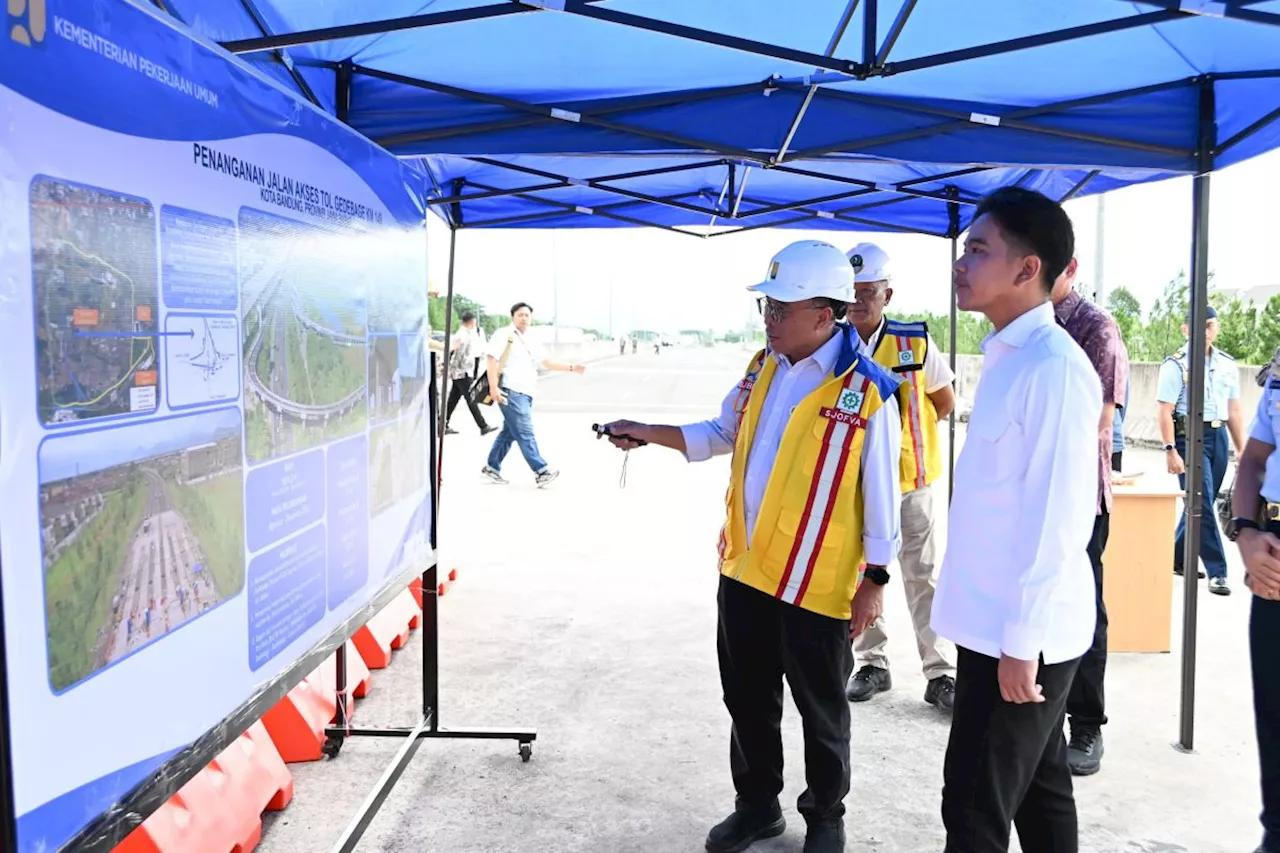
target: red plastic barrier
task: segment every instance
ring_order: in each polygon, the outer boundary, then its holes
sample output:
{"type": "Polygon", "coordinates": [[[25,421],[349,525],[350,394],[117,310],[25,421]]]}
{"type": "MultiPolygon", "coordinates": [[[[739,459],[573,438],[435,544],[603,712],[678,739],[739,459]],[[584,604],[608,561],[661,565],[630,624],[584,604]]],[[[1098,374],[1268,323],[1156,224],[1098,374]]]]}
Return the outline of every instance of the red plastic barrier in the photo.
{"type": "Polygon", "coordinates": [[[266,810],[282,810],[293,797],[293,778],[261,722],[251,727],[115,848],[117,853],[248,853],[255,849],[261,838],[261,813],[266,810]]]}
{"type": "MultiPolygon", "coordinates": [[[[337,709],[333,679],[325,680],[323,665],[302,681],[264,715],[262,722],[283,760],[289,762],[316,761],[323,757],[323,745],[325,741],[325,729],[333,719],[337,709]]],[[[326,665],[332,666],[332,657],[326,665]]]]}
{"type": "Polygon", "coordinates": [[[351,638],[368,668],[374,670],[385,668],[390,663],[392,650],[402,648],[410,636],[410,623],[421,613],[412,595],[407,589],[392,599],[384,609],[375,615],[351,638]]]}

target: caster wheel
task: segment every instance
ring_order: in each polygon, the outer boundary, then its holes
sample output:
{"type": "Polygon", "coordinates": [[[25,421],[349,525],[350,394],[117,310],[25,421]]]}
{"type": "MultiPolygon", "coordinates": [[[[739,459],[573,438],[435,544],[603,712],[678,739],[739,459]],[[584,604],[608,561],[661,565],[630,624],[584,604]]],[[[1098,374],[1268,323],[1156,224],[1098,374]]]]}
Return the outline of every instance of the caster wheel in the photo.
{"type": "Polygon", "coordinates": [[[337,757],[340,752],[342,744],[341,740],[331,737],[326,740],[322,747],[322,754],[326,757],[332,759],[337,757]]]}
{"type": "Polygon", "coordinates": [[[530,761],[532,753],[532,746],[528,743],[521,743],[519,749],[519,753],[523,763],[527,763],[530,761]]]}

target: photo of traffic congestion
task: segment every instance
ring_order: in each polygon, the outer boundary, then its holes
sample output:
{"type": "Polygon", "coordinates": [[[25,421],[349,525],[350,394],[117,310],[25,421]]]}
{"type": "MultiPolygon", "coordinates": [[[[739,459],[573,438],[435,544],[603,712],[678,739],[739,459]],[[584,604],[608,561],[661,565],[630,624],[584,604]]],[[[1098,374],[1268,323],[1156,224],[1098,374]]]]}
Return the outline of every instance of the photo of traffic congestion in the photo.
{"type": "Polygon", "coordinates": [[[367,357],[363,273],[343,261],[343,237],[245,207],[240,214],[240,270],[246,450],[250,461],[256,463],[357,433],[367,425],[367,357]]]}
{"type": "Polygon", "coordinates": [[[56,691],[64,690],[240,593],[244,582],[243,496],[240,415],[234,408],[44,442],[40,450],[40,509],[50,683],[56,691]]]}
{"type": "Polygon", "coordinates": [[[40,177],[30,187],[38,411],[44,424],[60,424],[129,413],[149,413],[156,409],[160,372],[157,354],[158,286],[154,208],[148,201],[40,177]]]}

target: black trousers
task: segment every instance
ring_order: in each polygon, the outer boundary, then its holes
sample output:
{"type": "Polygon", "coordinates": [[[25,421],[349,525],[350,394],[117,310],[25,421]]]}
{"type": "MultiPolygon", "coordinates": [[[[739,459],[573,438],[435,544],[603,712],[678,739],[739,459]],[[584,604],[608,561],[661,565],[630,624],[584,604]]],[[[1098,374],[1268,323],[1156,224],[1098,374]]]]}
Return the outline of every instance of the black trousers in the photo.
{"type": "Polygon", "coordinates": [[[1102,556],[1108,542],[1110,513],[1104,511],[1096,516],[1093,533],[1087,549],[1094,573],[1097,617],[1092,645],[1081,658],[1068,695],[1067,711],[1074,728],[1098,729],[1108,721],[1105,714],[1104,680],[1107,657],[1107,636],[1108,618],[1103,596],[1103,571],[1102,556]]]}
{"type": "Polygon", "coordinates": [[[1114,451],[1111,456],[1111,466],[1113,471],[1122,471],[1122,467],[1123,451],[1114,451]]]}
{"type": "MultiPolygon", "coordinates": [[[[1265,831],[1263,850],[1280,852],[1280,665],[1275,661],[1280,650],[1280,602],[1253,597],[1249,630],[1256,730],[1259,752],[1263,809],[1261,820],[1265,831]]],[[[1269,529],[1280,536],[1280,524],[1270,523],[1269,529]]]]}
{"type": "Polygon", "coordinates": [[[470,377],[461,379],[451,379],[449,395],[446,411],[446,425],[460,399],[465,401],[479,429],[483,430],[489,426],[478,406],[466,393],[474,380],[470,377]]]}
{"type": "Polygon", "coordinates": [[[1040,664],[1038,677],[1046,702],[1035,704],[1005,703],[1000,694],[997,671],[998,660],[962,647],[958,651],[955,701],[951,731],[944,764],[942,817],[948,835],[944,853],[1007,853],[1012,827],[1015,823],[1023,850],[1038,853],[1078,853],[1078,830],[1071,775],[1067,763],[1067,744],[1062,731],[1066,699],[1078,662],[1074,660],[1052,665],[1040,664]]]}
{"type": "Polygon", "coordinates": [[[839,820],[845,812],[843,800],[850,788],[850,709],[843,690],[854,665],[847,620],[837,620],[804,610],[721,575],[718,596],[718,655],[724,702],[731,716],[730,765],[739,808],[763,809],[771,806],[783,788],[783,758],[780,728],[783,709],[782,679],[785,675],[803,724],[807,788],[797,800],[798,811],[809,821],[839,820]]]}

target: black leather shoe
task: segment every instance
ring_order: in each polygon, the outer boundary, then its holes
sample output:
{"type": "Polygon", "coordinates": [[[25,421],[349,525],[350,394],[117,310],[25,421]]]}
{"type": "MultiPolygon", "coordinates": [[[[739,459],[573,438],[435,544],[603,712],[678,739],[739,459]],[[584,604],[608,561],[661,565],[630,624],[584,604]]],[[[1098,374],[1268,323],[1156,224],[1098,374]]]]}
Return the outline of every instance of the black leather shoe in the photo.
{"type": "Polygon", "coordinates": [[[809,823],[802,853],[842,853],[845,849],[845,833],[843,820],[809,823]]]}
{"type": "Polygon", "coordinates": [[[1103,738],[1099,729],[1081,727],[1077,729],[1073,727],[1068,747],[1067,762],[1072,774],[1078,776],[1092,775],[1098,772],[1104,752],[1103,738]]]}
{"type": "Polygon", "coordinates": [[[943,675],[929,680],[924,696],[924,701],[939,708],[949,711],[953,710],[955,698],[955,681],[951,676],[943,675]]]}
{"type": "Polygon", "coordinates": [[[890,672],[886,669],[870,665],[865,665],[856,672],[850,679],[846,687],[846,697],[853,702],[862,702],[868,700],[877,694],[891,689],[892,685],[890,672]]]}
{"type": "MultiPolygon", "coordinates": [[[[1178,576],[1184,576],[1184,571],[1183,567],[1179,565],[1174,565],[1174,574],[1178,576]]],[[[1206,577],[1205,571],[1202,569],[1197,569],[1197,577],[1201,579],[1206,577]]]]}
{"type": "Polygon", "coordinates": [[[711,829],[705,843],[706,850],[710,853],[739,853],[752,845],[755,841],[775,837],[785,832],[786,823],[776,799],[771,807],[763,811],[740,808],[723,821],[711,829]]]}

